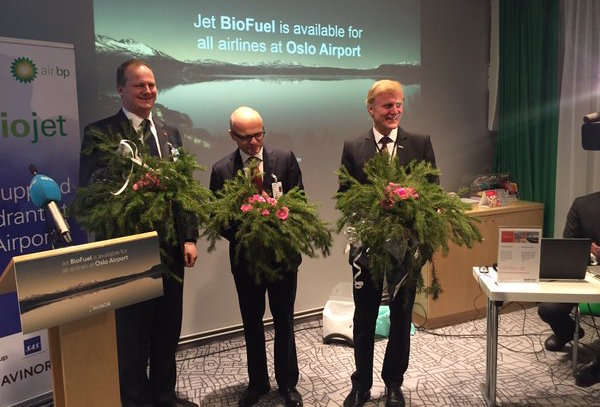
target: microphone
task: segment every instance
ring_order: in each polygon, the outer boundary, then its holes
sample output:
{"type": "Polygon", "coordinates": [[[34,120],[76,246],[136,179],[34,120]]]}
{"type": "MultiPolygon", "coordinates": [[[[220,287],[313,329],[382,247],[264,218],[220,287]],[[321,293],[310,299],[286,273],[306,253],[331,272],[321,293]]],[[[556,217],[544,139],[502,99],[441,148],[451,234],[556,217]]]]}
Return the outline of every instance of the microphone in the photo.
{"type": "Polygon", "coordinates": [[[52,178],[39,174],[35,165],[31,164],[29,168],[33,175],[29,188],[30,197],[35,206],[47,209],[54,223],[56,233],[68,244],[72,243],[72,240],[69,227],[56,203],[61,201],[61,194],[59,186],[52,178]]]}

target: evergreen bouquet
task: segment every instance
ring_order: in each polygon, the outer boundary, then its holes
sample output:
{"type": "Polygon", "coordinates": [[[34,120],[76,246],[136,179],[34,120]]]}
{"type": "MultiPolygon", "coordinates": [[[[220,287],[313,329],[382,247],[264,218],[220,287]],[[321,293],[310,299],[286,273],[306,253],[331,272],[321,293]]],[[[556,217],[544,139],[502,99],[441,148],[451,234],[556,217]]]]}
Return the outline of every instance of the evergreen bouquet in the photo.
{"type": "Polygon", "coordinates": [[[234,178],[225,181],[223,188],[216,192],[216,197],[211,203],[211,216],[204,233],[210,243],[209,251],[213,251],[222,234],[229,237],[234,248],[235,262],[245,264],[249,273],[254,276],[256,281],[274,281],[282,277],[282,273],[295,272],[301,260],[301,253],[314,259],[320,250],[322,256],[328,256],[332,242],[331,228],[318,216],[317,207],[307,201],[304,191],[295,187],[277,199],[258,193],[253,178],[255,164],[243,171],[239,171],[234,178]]]}
{"type": "Polygon", "coordinates": [[[429,182],[439,175],[439,171],[426,162],[413,162],[405,167],[397,159],[379,153],[365,164],[364,170],[369,183],[362,184],[350,175],[344,165],[337,171],[342,190],[335,195],[336,207],[342,214],[337,223],[338,234],[343,230],[354,247],[360,248],[367,258],[372,278],[380,282],[385,273],[401,271],[408,274],[404,284],[415,284],[418,290],[424,290],[436,299],[441,291],[434,269],[431,287],[424,287],[421,269],[426,262],[431,260],[435,251],[441,249],[444,256],[449,252],[448,240],[469,247],[476,241],[482,240],[473,218],[464,213],[470,206],[460,201],[459,197],[447,195],[437,183],[429,182]]]}
{"type": "Polygon", "coordinates": [[[99,159],[98,171],[94,172],[89,184],[78,189],[74,200],[70,207],[70,212],[84,229],[103,239],[156,230],[159,235],[162,245],[175,246],[177,241],[174,210],[185,212],[188,220],[197,221],[199,226],[205,224],[209,216],[206,208],[213,195],[208,189],[200,185],[193,177],[194,172],[205,169],[196,162],[195,158],[181,149],[172,148],[170,159],[161,159],[150,154],[148,147],[138,141],[139,137],[131,127],[124,126],[107,133],[91,129],[90,134],[96,143],[83,148],[82,155],[96,154],[99,159]]]}

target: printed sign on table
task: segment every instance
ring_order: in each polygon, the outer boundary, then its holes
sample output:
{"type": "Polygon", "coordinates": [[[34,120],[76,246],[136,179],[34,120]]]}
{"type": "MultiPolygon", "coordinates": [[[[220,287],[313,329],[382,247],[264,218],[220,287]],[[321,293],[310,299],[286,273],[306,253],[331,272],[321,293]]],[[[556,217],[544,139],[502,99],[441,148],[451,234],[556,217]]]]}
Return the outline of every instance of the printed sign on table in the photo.
{"type": "Polygon", "coordinates": [[[498,261],[498,282],[537,282],[539,279],[540,257],[542,232],[541,228],[513,228],[499,227],[499,234],[498,261]]]}

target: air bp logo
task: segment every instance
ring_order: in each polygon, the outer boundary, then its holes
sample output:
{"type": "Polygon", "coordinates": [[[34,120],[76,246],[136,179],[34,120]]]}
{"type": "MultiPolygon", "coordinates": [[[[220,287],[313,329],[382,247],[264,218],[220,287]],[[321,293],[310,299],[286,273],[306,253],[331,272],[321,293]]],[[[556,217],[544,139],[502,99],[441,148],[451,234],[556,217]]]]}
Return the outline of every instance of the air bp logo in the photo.
{"type": "Polygon", "coordinates": [[[12,76],[18,81],[22,83],[31,83],[37,76],[38,71],[36,65],[33,61],[25,57],[15,58],[10,67],[12,76]]]}

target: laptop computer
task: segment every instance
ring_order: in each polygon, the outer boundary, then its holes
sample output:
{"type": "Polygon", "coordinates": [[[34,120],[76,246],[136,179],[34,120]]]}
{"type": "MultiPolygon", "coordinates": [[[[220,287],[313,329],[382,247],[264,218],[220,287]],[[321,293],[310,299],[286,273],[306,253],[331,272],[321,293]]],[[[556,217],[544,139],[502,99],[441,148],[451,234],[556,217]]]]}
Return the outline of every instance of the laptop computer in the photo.
{"type": "Polygon", "coordinates": [[[581,280],[585,278],[587,268],[590,258],[590,254],[591,240],[582,238],[561,238],[555,239],[547,238],[543,238],[541,242],[540,267],[540,280],[581,280]]]}

